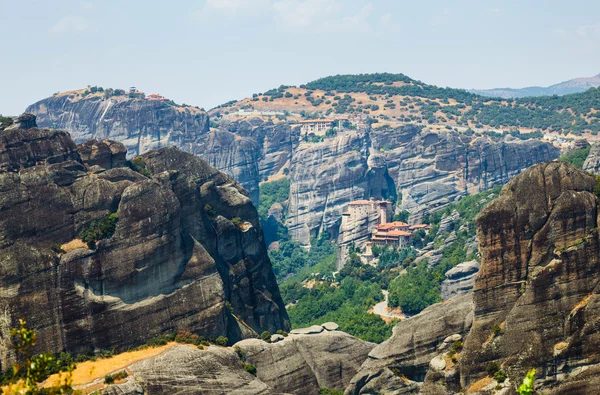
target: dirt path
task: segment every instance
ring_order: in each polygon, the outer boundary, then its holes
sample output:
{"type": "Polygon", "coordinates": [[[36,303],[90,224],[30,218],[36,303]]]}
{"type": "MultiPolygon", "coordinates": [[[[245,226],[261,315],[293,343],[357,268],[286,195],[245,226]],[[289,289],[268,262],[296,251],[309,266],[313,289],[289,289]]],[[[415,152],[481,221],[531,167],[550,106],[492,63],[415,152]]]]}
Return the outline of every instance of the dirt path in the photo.
{"type": "Polygon", "coordinates": [[[404,319],[407,317],[402,313],[400,308],[390,308],[388,305],[388,290],[381,290],[384,295],[384,300],[374,305],[374,307],[369,311],[380,316],[388,323],[395,319],[404,319]]]}

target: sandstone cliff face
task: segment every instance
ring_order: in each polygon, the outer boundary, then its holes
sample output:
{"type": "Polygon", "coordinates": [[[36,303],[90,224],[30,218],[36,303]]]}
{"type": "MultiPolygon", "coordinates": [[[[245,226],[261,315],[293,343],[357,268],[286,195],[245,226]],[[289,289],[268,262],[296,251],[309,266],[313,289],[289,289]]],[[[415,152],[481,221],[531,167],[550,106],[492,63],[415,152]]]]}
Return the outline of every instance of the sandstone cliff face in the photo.
{"type": "Polygon", "coordinates": [[[172,106],[166,102],[141,99],[131,99],[126,95],[106,98],[99,94],[83,98],[80,90],[60,94],[44,99],[28,107],[25,112],[36,116],[38,125],[43,128],[52,128],[68,131],[76,142],[84,142],[91,139],[109,139],[121,142],[126,146],[129,156],[135,156],[151,150],[173,145],[191,153],[202,140],[202,136],[209,131],[207,112],[191,106],[172,106]]]}
{"type": "Polygon", "coordinates": [[[332,322],[324,325],[293,331],[289,336],[270,344],[258,339],[246,339],[236,344],[245,354],[248,363],[256,366],[258,378],[278,391],[295,394],[310,395],[318,395],[320,388],[343,390],[348,384],[375,345],[356,338],[343,332],[335,330],[338,326],[332,322]]]}
{"type": "Polygon", "coordinates": [[[201,394],[266,395],[283,394],[263,382],[258,378],[244,370],[238,357],[233,350],[212,346],[205,350],[186,345],[178,345],[156,357],[133,364],[127,369],[132,373],[125,384],[111,385],[105,393],[109,395],[156,395],[173,394],[186,395],[201,394]]]}
{"type": "Polygon", "coordinates": [[[72,132],[77,139],[110,138],[123,142],[133,155],[167,145],[175,145],[184,150],[198,155],[217,168],[232,176],[248,190],[254,203],[258,203],[258,186],[260,182],[279,177],[289,177],[291,184],[287,222],[293,238],[304,246],[309,246],[311,237],[327,231],[334,238],[338,238],[342,212],[349,201],[371,197],[396,199],[402,195],[401,208],[412,212],[411,221],[419,221],[423,214],[446,205],[457,198],[506,182],[524,169],[536,163],[556,159],[560,151],[549,143],[532,140],[522,141],[507,137],[498,143],[485,136],[468,136],[452,131],[433,133],[411,124],[394,129],[361,127],[357,130],[346,130],[321,142],[311,143],[301,136],[299,125],[293,123],[264,121],[258,118],[232,121],[221,119],[218,128],[209,132],[206,114],[192,107],[176,107],[145,100],[119,99],[113,103],[99,98],[83,99],[63,94],[40,101],[26,109],[39,116],[41,126],[62,128],[72,132]]]}
{"type": "Polygon", "coordinates": [[[579,376],[583,371],[598,369],[600,361],[600,338],[597,332],[599,322],[600,246],[598,234],[598,201],[592,192],[596,183],[595,178],[567,164],[554,162],[536,165],[504,187],[499,198],[483,211],[477,221],[482,263],[474,288],[475,317],[461,360],[461,380],[465,389],[483,376],[486,364],[490,361],[495,361],[502,365],[514,383],[520,379],[528,369],[534,367],[538,369],[538,386],[550,393],[572,393],[564,388],[578,388],[577,393],[596,393],[597,388],[579,376]],[[504,330],[494,336],[490,330],[497,324],[504,330]]]}
{"type": "Polygon", "coordinates": [[[596,143],[592,144],[587,158],[586,159],[583,166],[583,170],[595,174],[600,175],[600,144],[596,143]]]}
{"type": "Polygon", "coordinates": [[[390,338],[373,349],[346,390],[346,394],[407,394],[419,392],[429,368],[430,362],[443,349],[453,342],[452,338],[445,341],[449,336],[458,335],[458,339],[467,334],[471,326],[473,318],[473,310],[472,293],[456,297],[446,302],[431,306],[419,314],[403,321],[396,325],[390,338]]]}
{"type": "MultiPolygon", "coordinates": [[[[267,255],[256,211],[243,188],[229,177],[192,155],[175,148],[166,148],[143,155],[147,176],[122,166],[126,149],[119,143],[96,141],[77,147],[66,132],[34,129],[4,130],[0,135],[0,304],[3,328],[8,328],[23,316],[40,333],[40,349],[51,352],[67,351],[79,353],[97,349],[124,349],[143,342],[165,331],[187,328],[205,336],[227,335],[233,341],[264,330],[273,331],[290,326],[267,255]],[[64,246],[66,253],[55,252],[51,245],[71,242],[93,221],[114,212],[119,218],[113,236],[97,242],[94,250],[84,245],[64,246]],[[239,217],[244,222],[238,226],[230,220],[239,217]],[[233,312],[225,307],[230,301],[233,312]]],[[[1,351],[3,369],[12,358],[6,348],[1,351]]],[[[8,334],[2,329],[1,337],[6,340],[8,334]]]]}
{"type": "Polygon", "coordinates": [[[430,307],[420,314],[397,324],[391,338],[373,350],[347,389],[346,393],[393,393],[453,394],[462,391],[475,394],[512,394],[529,369],[536,368],[536,388],[546,394],[595,394],[600,383],[600,337],[597,330],[600,320],[600,241],[598,233],[598,199],[593,192],[597,182],[594,177],[566,163],[552,162],[535,165],[504,186],[499,197],[483,210],[476,222],[481,256],[481,267],[476,277],[473,292],[430,307]],[[496,363],[508,374],[508,380],[499,385],[486,371],[490,362],[496,363]],[[459,338],[464,335],[464,349],[457,356],[457,364],[451,363],[447,343],[459,338]],[[471,308],[458,308],[460,302],[472,299],[471,308]],[[437,322],[446,322],[441,331],[435,331],[437,322]],[[441,336],[455,332],[441,343],[441,336]],[[395,376],[394,372],[401,373],[404,379],[395,376]]]}

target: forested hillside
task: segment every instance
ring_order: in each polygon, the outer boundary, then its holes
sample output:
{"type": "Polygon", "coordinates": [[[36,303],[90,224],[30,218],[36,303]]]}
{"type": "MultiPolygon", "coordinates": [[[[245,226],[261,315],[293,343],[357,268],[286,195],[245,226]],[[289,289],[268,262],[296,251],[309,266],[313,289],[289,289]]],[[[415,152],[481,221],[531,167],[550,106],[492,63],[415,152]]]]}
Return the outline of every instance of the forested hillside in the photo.
{"type": "Polygon", "coordinates": [[[485,97],[460,89],[438,87],[414,80],[402,74],[381,73],[377,74],[339,75],[322,78],[297,87],[283,85],[276,89],[254,94],[251,98],[227,103],[210,112],[216,115],[226,115],[239,110],[248,111],[262,111],[269,110],[286,112],[278,117],[283,121],[293,112],[297,112],[308,118],[337,114],[369,116],[377,122],[406,122],[478,128],[521,128],[548,132],[573,133],[579,135],[585,132],[596,134],[600,129],[600,114],[598,110],[600,100],[600,88],[592,88],[584,92],[560,96],[529,97],[516,99],[506,99],[485,97]]]}

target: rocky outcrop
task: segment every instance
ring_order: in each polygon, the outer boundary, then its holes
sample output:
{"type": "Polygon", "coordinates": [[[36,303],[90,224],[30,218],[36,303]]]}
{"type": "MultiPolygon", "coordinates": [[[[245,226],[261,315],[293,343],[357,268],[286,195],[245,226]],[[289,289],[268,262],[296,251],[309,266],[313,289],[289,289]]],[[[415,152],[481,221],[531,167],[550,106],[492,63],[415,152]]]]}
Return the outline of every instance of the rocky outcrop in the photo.
{"type": "Polygon", "coordinates": [[[568,164],[555,162],[534,166],[504,187],[498,199],[485,208],[477,219],[477,228],[482,260],[480,270],[474,286],[475,313],[473,326],[466,340],[461,362],[461,381],[465,389],[486,375],[485,370],[489,361],[501,365],[513,382],[518,382],[529,368],[537,368],[537,389],[544,389],[544,393],[573,393],[565,388],[577,389],[576,394],[590,394],[598,392],[590,380],[582,380],[586,373],[598,369],[600,362],[600,338],[597,331],[600,314],[600,242],[598,234],[598,202],[593,193],[596,182],[595,178],[568,164]]]}
{"type": "Polygon", "coordinates": [[[473,287],[476,275],[479,271],[480,265],[478,261],[473,260],[473,261],[464,262],[459,264],[445,273],[445,278],[440,287],[440,291],[442,299],[447,300],[456,295],[462,294],[471,291],[473,287]]]}
{"type": "Polygon", "coordinates": [[[122,142],[127,148],[129,156],[135,156],[151,150],[173,145],[192,153],[194,148],[203,143],[203,136],[209,131],[208,116],[205,111],[191,106],[178,106],[166,101],[157,101],[130,97],[126,95],[106,97],[104,93],[86,94],[84,90],[79,90],[57,94],[37,102],[26,109],[26,113],[31,113],[37,117],[37,124],[42,128],[53,128],[68,131],[77,143],[93,139],[104,140],[108,139],[122,142]]]}
{"type": "Polygon", "coordinates": [[[583,170],[600,176],[600,143],[595,143],[591,145],[589,153],[585,161],[583,166],[583,170]]]}
{"type": "Polygon", "coordinates": [[[366,175],[367,171],[366,154],[366,130],[341,133],[334,138],[318,143],[301,144],[293,154],[290,176],[290,190],[289,215],[286,223],[292,237],[303,245],[309,246],[311,236],[315,237],[320,233],[330,231],[332,237],[337,237],[338,229],[341,223],[341,216],[344,208],[350,201],[362,198],[367,194],[368,186],[366,175]]]}
{"type": "Polygon", "coordinates": [[[446,302],[434,305],[429,307],[419,314],[403,321],[396,325],[390,338],[373,349],[359,371],[352,379],[346,390],[346,394],[406,394],[418,392],[427,373],[432,359],[437,356],[441,348],[446,347],[450,341],[444,342],[448,337],[457,334],[463,336],[467,334],[471,326],[473,317],[473,310],[472,293],[456,297],[446,302]]]}
{"type": "Polygon", "coordinates": [[[361,340],[337,330],[337,325],[333,323],[327,323],[319,326],[293,331],[286,337],[274,343],[267,343],[258,339],[248,339],[238,342],[235,346],[240,348],[245,356],[247,362],[257,367],[257,377],[277,391],[305,395],[318,395],[320,388],[343,390],[348,384],[375,345],[361,340]]]}
{"type": "Polygon", "coordinates": [[[259,173],[260,147],[252,138],[239,136],[230,132],[220,130],[212,132],[206,136],[204,144],[192,148],[191,152],[198,155],[216,168],[234,177],[248,191],[253,202],[258,203],[258,183],[260,179],[259,173]]]}
{"type": "Polygon", "coordinates": [[[371,133],[372,149],[371,156],[382,156],[378,163],[385,163],[385,169],[402,198],[402,208],[412,212],[411,221],[418,221],[423,214],[434,208],[440,208],[466,194],[478,192],[506,182],[523,170],[536,163],[551,160],[558,157],[560,153],[558,149],[550,144],[535,140],[520,140],[507,137],[497,143],[484,136],[470,136],[451,131],[434,133],[411,125],[392,130],[386,129],[376,129],[371,133]]]}
{"type": "Polygon", "coordinates": [[[141,394],[152,395],[175,394],[187,395],[200,394],[268,395],[283,394],[263,382],[258,378],[244,370],[241,361],[233,350],[212,346],[205,350],[186,345],[179,345],[171,348],[158,356],[138,362],[127,368],[130,373],[126,383],[109,386],[105,393],[111,395],[136,395],[141,394]]]}
{"type": "MultiPolygon", "coordinates": [[[[108,141],[97,141],[77,147],[66,132],[34,129],[4,130],[0,135],[0,308],[3,328],[12,326],[23,316],[39,333],[39,349],[50,352],[68,351],[75,354],[101,349],[123,350],[167,331],[188,329],[208,337],[224,335],[234,341],[265,330],[274,331],[288,327],[288,320],[267,255],[257,214],[246,192],[238,183],[194,156],[171,147],[149,152],[136,162],[139,172],[123,166],[123,145],[108,141]],[[118,217],[113,234],[88,245],[77,239],[81,233],[111,213],[118,217]]],[[[3,369],[12,355],[1,349],[3,369]]]]}
{"type": "MultiPolygon", "coordinates": [[[[219,122],[218,128],[209,131],[206,113],[192,107],[175,107],[165,103],[118,96],[106,99],[97,95],[82,97],[80,93],[72,92],[43,100],[26,109],[38,115],[38,122],[45,127],[59,127],[72,132],[77,139],[108,138],[124,143],[131,155],[167,145],[175,145],[184,150],[198,155],[217,168],[232,176],[249,191],[251,199],[258,204],[258,182],[287,176],[291,182],[287,223],[293,238],[305,247],[309,246],[311,237],[327,232],[335,239],[340,231],[342,212],[349,201],[366,198],[387,198],[396,202],[402,197],[400,209],[411,211],[411,222],[419,222],[424,214],[441,208],[464,195],[480,191],[507,181],[526,168],[536,163],[555,159],[561,152],[549,143],[531,139],[525,141],[506,136],[501,142],[484,135],[468,135],[451,130],[435,132],[410,124],[395,128],[360,125],[357,130],[344,129],[320,142],[313,142],[306,136],[300,136],[300,128],[296,121],[265,121],[257,117],[234,121],[222,119],[218,109],[213,110],[214,119],[219,122]]],[[[363,240],[364,235],[350,235],[350,239],[363,240]]]]}

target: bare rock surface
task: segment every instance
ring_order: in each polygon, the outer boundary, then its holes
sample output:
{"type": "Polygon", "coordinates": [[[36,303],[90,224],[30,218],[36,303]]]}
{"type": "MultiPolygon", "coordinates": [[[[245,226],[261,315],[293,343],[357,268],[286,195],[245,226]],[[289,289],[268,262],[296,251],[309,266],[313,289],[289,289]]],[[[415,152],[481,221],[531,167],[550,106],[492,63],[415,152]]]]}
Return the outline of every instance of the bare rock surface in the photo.
{"type": "MultiPolygon", "coordinates": [[[[281,394],[255,376],[245,371],[241,362],[233,350],[212,346],[205,350],[200,350],[194,347],[185,345],[179,345],[169,349],[159,356],[136,363],[129,367],[135,379],[144,389],[146,395],[179,394],[184,395],[201,394],[266,395],[281,394]]],[[[130,388],[125,388],[122,393],[112,389],[111,394],[136,395],[138,390],[131,384],[130,388]]]]}
{"type": "MultiPolygon", "coordinates": [[[[236,182],[196,157],[172,147],[150,152],[141,157],[144,174],[122,166],[124,152],[120,143],[96,141],[82,147],[83,156],[66,132],[35,129],[5,129],[0,136],[0,308],[6,328],[14,327],[22,316],[39,332],[38,349],[48,352],[68,351],[75,354],[102,349],[124,350],[168,331],[187,329],[208,337],[223,335],[234,341],[268,330],[289,329],[289,323],[267,254],[257,213],[245,190],[236,182]],[[90,246],[76,240],[83,230],[112,212],[118,217],[114,234],[90,246]],[[231,222],[235,216],[247,223],[243,229],[231,222]],[[225,306],[230,302],[237,319],[225,306]]],[[[3,369],[13,359],[4,342],[1,362],[3,369]]]]}
{"type": "Polygon", "coordinates": [[[403,321],[396,325],[390,338],[373,349],[346,390],[346,394],[371,394],[375,393],[398,394],[417,393],[424,380],[432,359],[438,356],[438,347],[447,337],[455,334],[464,335],[468,332],[471,326],[473,315],[472,293],[458,296],[446,302],[430,306],[419,314],[403,321]]]}
{"type": "MultiPolygon", "coordinates": [[[[234,345],[244,351],[248,363],[256,366],[258,378],[278,391],[305,395],[319,394],[319,388],[326,388],[343,390],[348,384],[375,345],[356,338],[343,332],[331,329],[319,332],[311,331],[300,334],[292,334],[275,343],[269,343],[256,339],[247,339],[239,342],[234,345]]],[[[333,328],[333,323],[328,323],[329,328],[333,328]]]]}
{"type": "Polygon", "coordinates": [[[447,300],[456,295],[472,291],[475,279],[480,267],[480,263],[474,260],[472,261],[464,262],[459,264],[445,273],[446,278],[442,283],[440,287],[441,295],[442,299],[447,300]]]}

